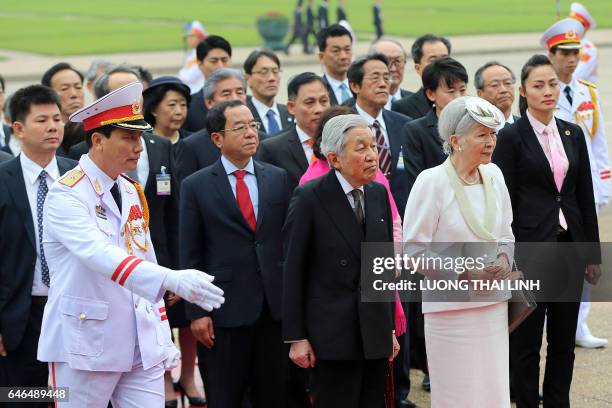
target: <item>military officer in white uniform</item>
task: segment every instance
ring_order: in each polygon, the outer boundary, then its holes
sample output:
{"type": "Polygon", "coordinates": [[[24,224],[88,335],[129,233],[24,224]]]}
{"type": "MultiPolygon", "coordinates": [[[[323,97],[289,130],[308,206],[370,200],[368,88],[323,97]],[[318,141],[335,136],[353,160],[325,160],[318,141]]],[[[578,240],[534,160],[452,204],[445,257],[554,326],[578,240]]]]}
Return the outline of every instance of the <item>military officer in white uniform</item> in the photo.
{"type": "Polygon", "coordinates": [[[577,2],[573,2],[570,7],[570,17],[579,21],[584,26],[584,34],[581,40],[580,59],[574,75],[574,79],[581,79],[596,84],[598,77],[598,52],[595,46],[586,36],[587,30],[596,28],[596,23],[594,19],[588,11],[585,6],[577,2]]]}
{"type": "MultiPolygon", "coordinates": [[[[584,27],[577,19],[567,18],[557,22],[548,29],[542,37],[541,42],[548,50],[548,55],[559,78],[561,94],[558,101],[555,117],[580,125],[585,136],[591,169],[595,202],[598,210],[610,201],[610,163],[600,99],[596,87],[592,83],[582,80],[576,80],[574,76],[581,45],[581,41],[584,31],[584,27]]],[[[582,302],[579,315],[576,338],[576,346],[591,348],[603,347],[608,344],[608,340],[595,337],[591,333],[586,322],[590,308],[590,285],[585,282],[582,302]]]]}
{"type": "MultiPolygon", "coordinates": [[[[106,408],[109,399],[115,408],[132,407],[162,407],[164,403],[163,370],[178,364],[178,351],[172,343],[163,298],[167,290],[210,311],[223,303],[223,292],[212,284],[212,276],[195,270],[174,271],[157,265],[148,227],[149,217],[146,201],[141,187],[122,173],[135,170],[142,147],[139,141],[142,131],[150,129],[140,111],[142,88],[141,83],[132,83],[113,92],[73,114],[69,120],[83,123],[90,149],[88,155],[83,155],[77,167],[63,176],[50,188],[44,204],[44,250],[49,267],[51,280],[48,301],[45,308],[38,351],[39,360],[49,362],[53,387],[69,387],[69,402],[59,406],[106,408]]],[[[166,185],[167,180],[158,179],[158,190],[166,185]]]]}

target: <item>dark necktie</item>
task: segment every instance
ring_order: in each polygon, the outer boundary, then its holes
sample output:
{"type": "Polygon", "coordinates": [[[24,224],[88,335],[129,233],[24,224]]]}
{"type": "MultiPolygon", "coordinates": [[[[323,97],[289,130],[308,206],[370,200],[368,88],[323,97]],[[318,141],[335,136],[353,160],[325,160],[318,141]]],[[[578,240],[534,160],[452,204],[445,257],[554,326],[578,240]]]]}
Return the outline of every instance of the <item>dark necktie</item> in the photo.
{"type": "Polygon", "coordinates": [[[266,116],[268,124],[267,128],[268,132],[268,135],[273,135],[277,134],[280,130],[280,129],[276,120],[275,116],[275,112],[271,109],[270,108],[266,114],[266,116]]]}
{"type": "Polygon", "coordinates": [[[364,215],[361,197],[362,192],[358,189],[355,189],[351,191],[351,195],[353,196],[354,202],[354,206],[353,210],[355,214],[355,216],[357,220],[360,225],[363,225],[364,219],[364,215]]]}
{"type": "Polygon", "coordinates": [[[117,206],[119,210],[119,213],[121,213],[122,205],[122,201],[121,196],[117,182],[116,184],[115,182],[110,190],[110,191],[117,206]]]}
{"type": "Polygon", "coordinates": [[[564,92],[567,100],[571,106],[573,103],[572,90],[570,86],[569,85],[564,88],[564,92]]]}
{"type": "Polygon", "coordinates": [[[39,240],[39,246],[42,281],[48,288],[50,285],[49,269],[46,260],[43,245],[43,207],[46,196],[48,192],[48,186],[46,180],[47,172],[43,169],[39,176],[39,183],[37,195],[37,225],[39,240]]]}
{"type": "Polygon", "coordinates": [[[391,164],[391,156],[389,148],[386,142],[381,128],[379,123],[376,119],[371,127],[375,132],[376,143],[377,145],[379,157],[379,167],[382,173],[388,178],[390,174],[391,164]]]}
{"type": "Polygon", "coordinates": [[[238,206],[244,218],[253,231],[257,230],[256,229],[256,219],[252,202],[250,196],[248,188],[243,178],[246,176],[246,170],[237,170],[232,173],[236,178],[236,197],[238,206]]]}

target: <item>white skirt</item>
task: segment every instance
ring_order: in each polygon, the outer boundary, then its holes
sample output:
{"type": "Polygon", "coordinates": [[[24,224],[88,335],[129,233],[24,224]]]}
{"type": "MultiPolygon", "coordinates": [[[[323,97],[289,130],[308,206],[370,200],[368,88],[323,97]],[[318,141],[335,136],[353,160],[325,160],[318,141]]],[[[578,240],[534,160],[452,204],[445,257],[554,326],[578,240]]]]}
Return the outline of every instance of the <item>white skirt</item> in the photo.
{"type": "Polygon", "coordinates": [[[510,408],[509,381],[509,351],[507,302],[501,302],[489,306],[431,313],[425,313],[425,336],[431,386],[431,408],[437,408],[510,408]]]}

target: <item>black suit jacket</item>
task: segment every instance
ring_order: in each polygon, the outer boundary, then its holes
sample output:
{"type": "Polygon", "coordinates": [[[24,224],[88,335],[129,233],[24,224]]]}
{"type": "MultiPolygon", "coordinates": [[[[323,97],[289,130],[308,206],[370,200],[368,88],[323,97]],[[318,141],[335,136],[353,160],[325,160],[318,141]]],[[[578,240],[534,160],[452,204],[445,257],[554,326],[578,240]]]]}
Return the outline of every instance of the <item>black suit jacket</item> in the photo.
{"type": "Polygon", "coordinates": [[[208,109],[205,103],[203,92],[203,88],[191,95],[191,100],[188,108],[188,112],[187,117],[182,128],[190,132],[198,132],[206,127],[206,118],[208,111],[208,109]]]}
{"type": "Polygon", "coordinates": [[[311,181],[297,188],[292,199],[284,230],[286,252],[284,270],[283,315],[283,336],[285,341],[309,340],[318,359],[331,360],[354,360],[386,358],[391,354],[391,332],[393,328],[393,303],[361,302],[361,242],[392,242],[392,221],[388,196],[385,188],[377,183],[370,183],[364,186],[365,213],[365,226],[360,226],[333,170],[324,176],[311,181]]]}
{"type": "Polygon", "coordinates": [[[407,149],[405,135],[402,131],[403,127],[413,119],[407,116],[388,110],[383,110],[383,119],[385,122],[387,133],[389,137],[391,154],[391,171],[389,180],[391,191],[400,215],[403,216],[405,207],[408,197],[409,190],[407,173],[404,167],[398,167],[398,160],[400,156],[400,150],[403,154],[407,149]]]}
{"type": "MultiPolygon", "coordinates": [[[[0,237],[0,251],[1,255],[0,260],[0,330],[5,348],[10,352],[18,347],[24,334],[29,318],[34,271],[37,254],[36,249],[38,245],[35,236],[35,220],[33,220],[28,198],[19,156],[0,164],[0,237]]],[[[78,163],[66,158],[56,157],[60,175],[75,167],[78,163]]]]}
{"type": "MultiPolygon", "coordinates": [[[[281,132],[284,131],[293,125],[294,118],[290,115],[286,106],[282,104],[277,103],[278,110],[280,115],[281,125],[281,132]]],[[[266,118],[262,119],[259,115],[257,110],[252,102],[252,96],[247,96],[247,105],[253,115],[254,119],[259,122],[263,124],[266,118]]],[[[262,127],[262,131],[266,128],[262,127]]],[[[264,131],[260,133],[265,133],[264,131]]]]}
{"type": "Polygon", "coordinates": [[[89,148],[85,140],[71,146],[69,149],[68,153],[68,157],[74,160],[80,160],[80,158],[83,154],[87,154],[89,150],[89,148]]]}
{"type": "Polygon", "coordinates": [[[432,109],[426,116],[410,122],[404,126],[403,131],[405,135],[407,148],[403,152],[403,156],[404,164],[407,175],[407,190],[409,195],[416,179],[423,170],[437,166],[443,163],[447,156],[443,150],[443,142],[440,137],[437,129],[438,119],[435,110],[432,109]]]}
{"type": "Polygon", "coordinates": [[[12,155],[4,151],[0,151],[0,163],[3,162],[7,161],[12,159],[13,157],[12,155]]]}
{"type": "Polygon", "coordinates": [[[258,160],[280,167],[286,170],[288,174],[291,191],[293,191],[298,184],[300,179],[307,169],[309,164],[299,139],[295,126],[287,130],[260,143],[257,155],[258,160]]]}
{"type": "Polygon", "coordinates": [[[6,147],[9,143],[12,132],[12,128],[9,126],[3,123],[2,124],[4,135],[4,144],[6,147]]]}
{"type": "Polygon", "coordinates": [[[178,188],[179,188],[173,156],[172,144],[168,139],[145,131],[143,135],[149,163],[149,174],[144,189],[145,194],[149,208],[151,222],[150,233],[158,263],[169,268],[178,268],[178,262],[178,188]],[[165,167],[165,172],[171,176],[171,195],[157,195],[157,181],[156,176],[161,174],[161,166],[165,167]]]}
{"type": "Polygon", "coordinates": [[[240,211],[224,168],[220,159],[212,165],[188,177],[182,185],[180,220],[180,255],[182,267],[199,269],[215,276],[215,284],[224,290],[225,302],[222,308],[210,313],[192,304],[187,306],[187,316],[192,319],[210,315],[217,327],[231,328],[250,325],[256,322],[266,301],[274,320],[281,320],[282,260],[282,229],[290,199],[290,193],[286,172],[274,166],[254,161],[258,190],[257,231],[252,231],[240,211]]]}
{"type": "Polygon", "coordinates": [[[220,156],[220,150],[216,147],[205,129],[204,129],[179,141],[175,146],[176,169],[175,171],[179,182],[179,186],[186,177],[194,173],[198,170],[213,164],[220,156]]]}
{"type": "MultiPolygon", "coordinates": [[[[582,130],[578,126],[556,118],[557,125],[569,163],[569,167],[560,192],[557,189],[549,163],[528,119],[525,115],[516,122],[500,131],[493,157],[493,161],[501,168],[509,191],[513,210],[513,231],[517,242],[540,242],[556,241],[559,222],[559,209],[563,210],[573,242],[599,242],[597,218],[594,201],[588,153],[582,130]]],[[[591,263],[598,263],[599,259],[590,259],[591,263]]]]}
{"type": "Polygon", "coordinates": [[[429,101],[425,95],[425,90],[422,88],[416,92],[395,102],[392,106],[392,110],[403,114],[412,117],[413,119],[417,119],[426,115],[431,111],[433,104],[429,101]]]}
{"type": "MultiPolygon", "coordinates": [[[[325,74],[324,73],[321,77],[323,82],[326,87],[328,91],[330,101],[330,105],[333,106],[338,105],[339,103],[331,86],[325,74]]],[[[350,89],[348,91],[350,94],[350,89]]]]}

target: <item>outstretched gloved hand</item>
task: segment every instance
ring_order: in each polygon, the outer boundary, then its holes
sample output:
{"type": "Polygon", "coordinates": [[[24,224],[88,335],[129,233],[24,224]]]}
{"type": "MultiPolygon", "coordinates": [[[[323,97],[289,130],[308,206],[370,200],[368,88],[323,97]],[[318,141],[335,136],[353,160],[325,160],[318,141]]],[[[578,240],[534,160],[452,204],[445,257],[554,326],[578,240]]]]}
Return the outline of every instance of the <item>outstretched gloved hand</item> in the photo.
{"type": "Polygon", "coordinates": [[[176,294],[187,301],[195,304],[208,311],[219,308],[224,302],[223,291],[212,283],[214,277],[201,271],[190,269],[177,271],[172,270],[168,273],[164,282],[164,288],[176,294]]]}

